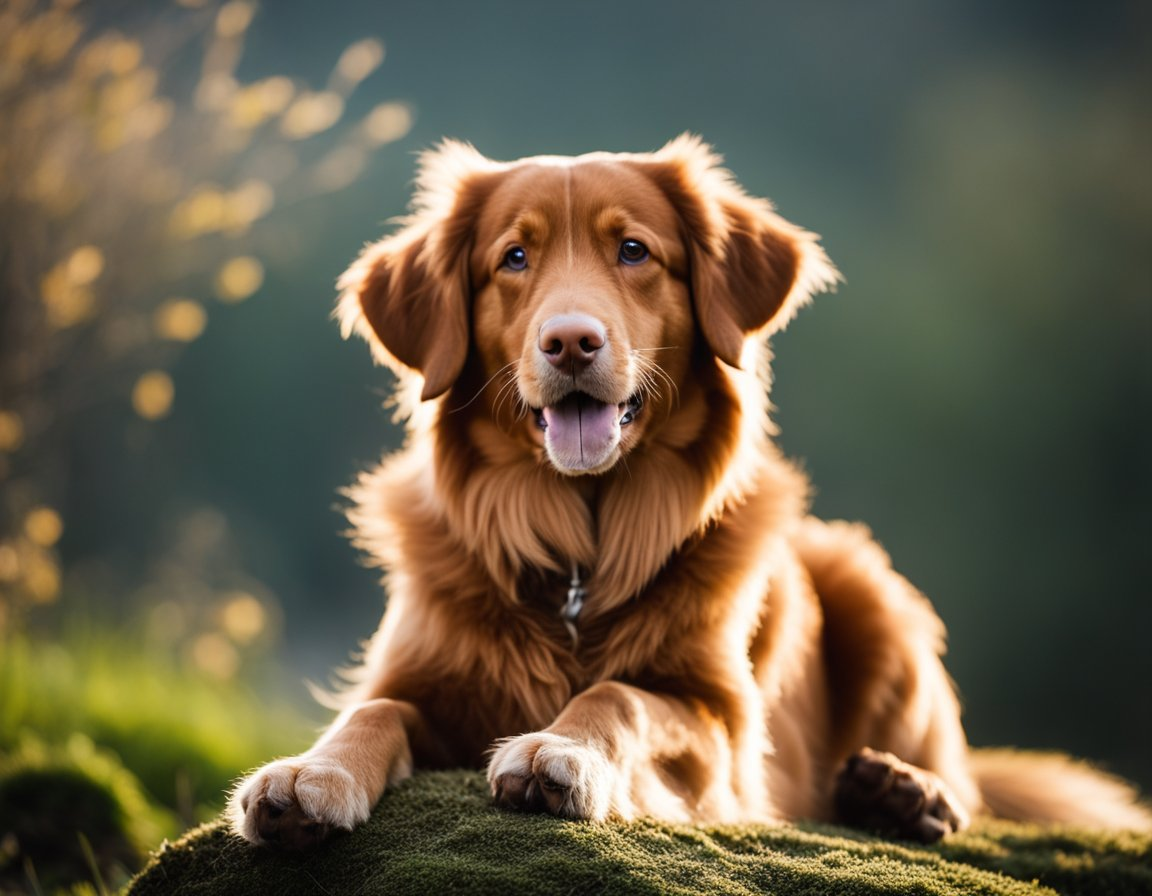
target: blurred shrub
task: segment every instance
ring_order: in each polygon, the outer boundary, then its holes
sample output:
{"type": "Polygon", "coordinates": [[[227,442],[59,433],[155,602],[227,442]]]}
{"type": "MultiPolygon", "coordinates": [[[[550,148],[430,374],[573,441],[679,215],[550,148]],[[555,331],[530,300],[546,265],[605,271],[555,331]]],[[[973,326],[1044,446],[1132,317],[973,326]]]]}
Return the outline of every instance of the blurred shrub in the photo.
{"type": "Polygon", "coordinates": [[[162,837],[173,836],[179,829],[174,815],[149,803],[139,783],[112,752],[96,748],[89,738],[74,734],[62,745],[49,746],[37,738],[24,736],[11,754],[0,754],[0,892],[23,892],[25,887],[51,892],[80,883],[95,883],[99,887],[123,884],[162,837]]]}
{"type": "Polygon", "coordinates": [[[243,684],[226,683],[200,672],[177,657],[147,648],[139,636],[90,629],[75,631],[59,642],[39,641],[22,634],[0,635],[0,751],[16,750],[29,731],[47,743],[67,743],[77,732],[115,753],[137,775],[147,793],[189,825],[212,816],[221,807],[227,787],[240,772],[276,756],[298,751],[308,745],[314,730],[298,711],[283,701],[259,698],[243,684]]]}
{"type": "Polygon", "coordinates": [[[0,630],[34,606],[56,602],[62,590],[60,543],[77,477],[71,449],[90,433],[94,414],[139,442],[141,429],[174,413],[180,388],[169,372],[176,355],[233,305],[260,293],[267,264],[292,253],[326,216],[300,212],[304,203],[354,184],[380,148],[402,138],[412,126],[412,109],[400,101],[380,102],[355,121],[346,114],[351,95],[383,63],[384,46],[373,36],[353,41],[337,59],[327,83],[320,90],[282,73],[244,81],[238,73],[256,4],[247,0],[181,0],[177,4],[80,5],[71,0],[14,0],[0,5],[0,336],[0,630]]]}

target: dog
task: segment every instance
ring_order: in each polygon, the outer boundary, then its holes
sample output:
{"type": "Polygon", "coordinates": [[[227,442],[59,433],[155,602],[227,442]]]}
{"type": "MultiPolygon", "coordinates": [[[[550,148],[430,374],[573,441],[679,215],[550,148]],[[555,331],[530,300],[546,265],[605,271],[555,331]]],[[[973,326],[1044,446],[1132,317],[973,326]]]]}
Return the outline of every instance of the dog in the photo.
{"type": "Polygon", "coordinates": [[[389,598],[383,620],[349,682],[339,716],[307,753],[267,764],[235,787],[228,808],[234,830],[251,842],[301,848],[364,822],[386,789],[419,768],[486,767],[493,798],[501,806],[577,819],[654,817],[677,822],[828,820],[927,843],[966,827],[975,814],[1108,827],[1152,828],[1152,816],[1127,784],[1064,756],[969,750],[952,685],[940,660],[945,628],[927,600],[899,575],[864,526],[809,517],[808,481],[771,440],[768,342],[815,293],[834,287],[840,277],[813,234],[782,219],[767,201],[746,195],[709,146],[687,134],[651,154],[594,154],[494,162],[463,143],[446,142],[423,156],[412,213],[395,234],[367,247],[341,278],[337,314],[345,335],[358,333],[396,374],[398,415],[407,421],[406,447],[360,477],[349,493],[355,543],[384,571],[389,598]]]}

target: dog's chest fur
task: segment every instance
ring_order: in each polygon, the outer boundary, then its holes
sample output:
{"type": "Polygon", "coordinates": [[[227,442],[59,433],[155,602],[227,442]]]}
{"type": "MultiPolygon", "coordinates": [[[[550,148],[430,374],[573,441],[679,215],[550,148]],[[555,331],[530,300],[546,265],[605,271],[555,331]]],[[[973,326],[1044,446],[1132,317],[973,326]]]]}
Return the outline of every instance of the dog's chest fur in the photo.
{"type": "MultiPolygon", "coordinates": [[[[546,545],[548,565],[522,564],[509,589],[502,584],[507,554],[494,567],[490,556],[465,549],[435,499],[431,477],[417,474],[422,460],[402,453],[362,480],[354,495],[361,511],[352,518],[372,521],[369,529],[359,526],[359,541],[389,573],[391,599],[376,647],[389,657],[386,689],[421,706],[433,724],[453,734],[455,752],[446,762],[478,764],[491,741],[548,723],[573,696],[598,681],[617,680],[656,690],[694,695],[714,706],[733,708],[732,730],[743,724],[736,711],[756,689],[747,651],[770,608],[784,533],[804,509],[805,482],[788,463],[766,456],[755,490],[675,546],[636,591],[623,593],[611,569],[593,562],[581,568],[585,600],[576,623],[576,641],[561,615],[571,583],[571,561],[560,558],[556,545],[546,545]],[[411,558],[443,557],[441,564],[413,566],[411,558]],[[476,694],[485,694],[481,712],[476,694]]],[[[601,517],[627,505],[606,492],[587,517],[590,531],[645,533],[638,520],[630,530],[601,517]]],[[[473,485],[489,476],[505,502],[510,495],[500,471],[471,468],[473,485]]],[[[596,550],[610,553],[615,545],[605,541],[596,550]]]]}

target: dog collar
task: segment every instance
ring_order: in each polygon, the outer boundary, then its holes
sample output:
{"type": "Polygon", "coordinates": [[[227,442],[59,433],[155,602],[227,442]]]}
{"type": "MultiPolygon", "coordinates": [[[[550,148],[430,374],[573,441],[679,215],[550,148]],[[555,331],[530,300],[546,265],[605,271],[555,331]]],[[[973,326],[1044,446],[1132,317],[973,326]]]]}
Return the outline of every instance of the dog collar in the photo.
{"type": "Polygon", "coordinates": [[[578,631],[576,625],[586,597],[586,591],[583,586],[578,564],[573,562],[571,569],[571,576],[565,604],[561,607],[560,614],[571,638],[574,649],[578,644],[578,631]]]}

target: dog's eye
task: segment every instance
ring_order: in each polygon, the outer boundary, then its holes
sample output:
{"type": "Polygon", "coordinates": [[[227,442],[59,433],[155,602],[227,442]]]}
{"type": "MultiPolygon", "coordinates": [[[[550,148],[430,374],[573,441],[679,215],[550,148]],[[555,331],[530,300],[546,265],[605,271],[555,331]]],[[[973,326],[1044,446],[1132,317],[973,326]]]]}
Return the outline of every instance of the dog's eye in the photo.
{"type": "Polygon", "coordinates": [[[623,241],[619,250],[619,259],[622,263],[630,265],[637,265],[646,261],[649,257],[649,250],[644,244],[636,240],[629,239],[623,241]]]}
{"type": "Polygon", "coordinates": [[[507,251],[503,260],[503,266],[514,271],[521,271],[527,268],[528,264],[526,250],[520,246],[514,246],[507,251]]]}

